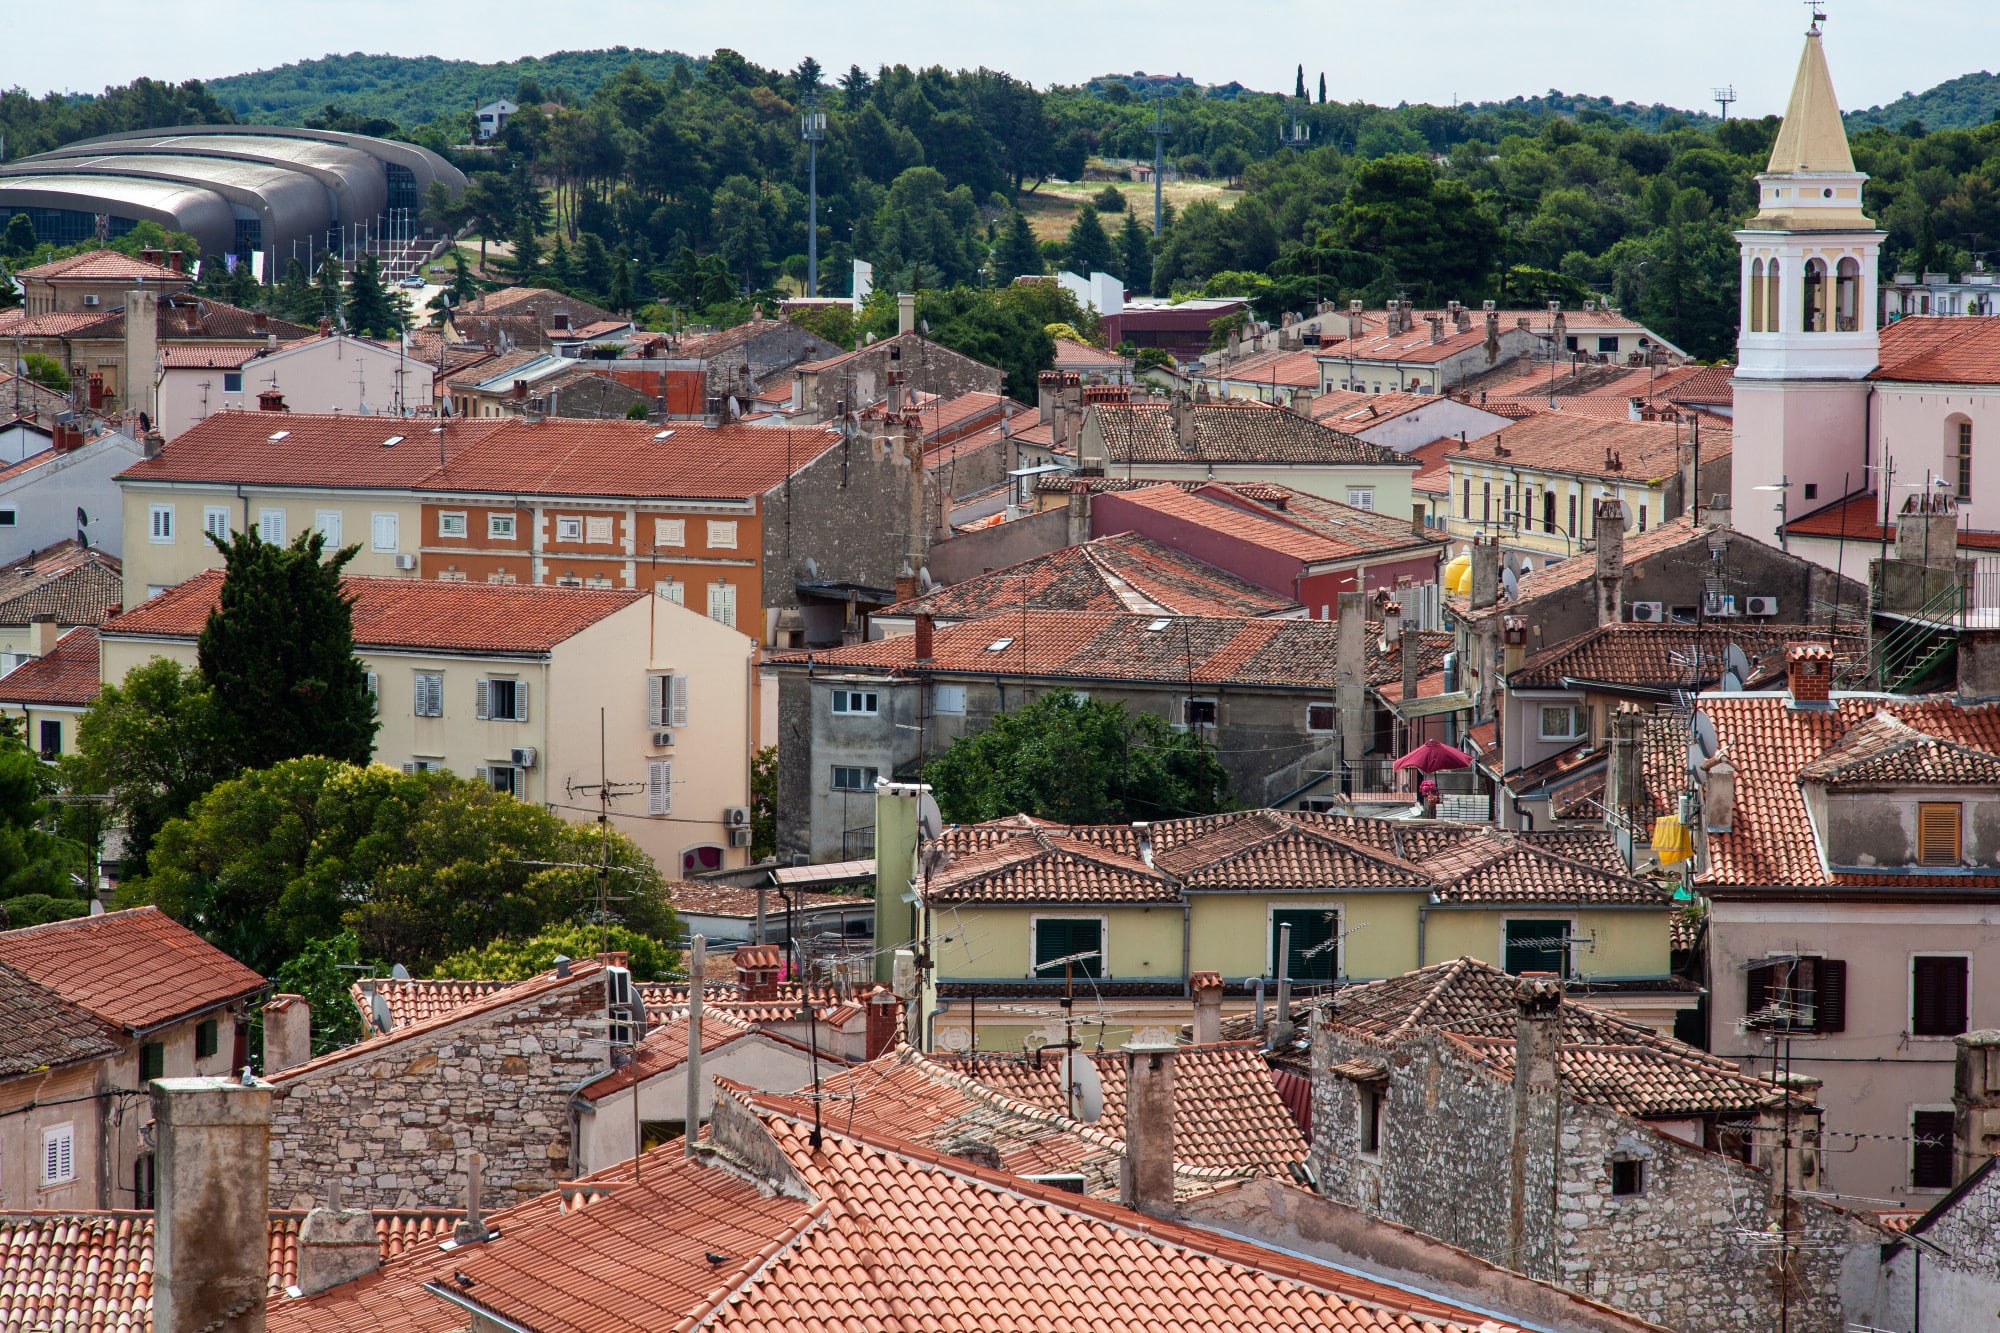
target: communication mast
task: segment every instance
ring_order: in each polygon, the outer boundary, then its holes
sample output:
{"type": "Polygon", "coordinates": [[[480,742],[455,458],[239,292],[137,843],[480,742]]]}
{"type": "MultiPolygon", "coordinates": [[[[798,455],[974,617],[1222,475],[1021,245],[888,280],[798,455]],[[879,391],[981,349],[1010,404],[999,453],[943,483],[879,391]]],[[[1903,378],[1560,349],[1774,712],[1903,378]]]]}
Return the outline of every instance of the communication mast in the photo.
{"type": "Polygon", "coordinates": [[[1729,118],[1729,106],[1739,100],[1732,85],[1715,88],[1711,99],[1719,105],[1721,112],[1721,119],[1725,121],[1729,118]]]}
{"type": "Polygon", "coordinates": [[[819,294],[817,270],[818,258],[817,236],[818,226],[816,158],[818,145],[824,141],[827,121],[826,114],[818,109],[818,89],[807,91],[800,119],[802,140],[809,146],[809,200],[807,297],[815,297],[819,294]]]}

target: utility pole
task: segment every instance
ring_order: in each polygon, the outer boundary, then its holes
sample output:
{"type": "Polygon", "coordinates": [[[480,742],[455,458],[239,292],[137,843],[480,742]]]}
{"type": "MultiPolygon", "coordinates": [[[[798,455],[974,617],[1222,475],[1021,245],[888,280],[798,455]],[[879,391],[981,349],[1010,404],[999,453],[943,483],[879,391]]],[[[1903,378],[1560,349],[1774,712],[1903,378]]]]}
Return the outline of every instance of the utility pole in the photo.
{"type": "Polygon", "coordinates": [[[1155,99],[1156,111],[1155,120],[1150,132],[1155,139],[1154,178],[1154,202],[1153,235],[1158,238],[1163,228],[1163,201],[1162,190],[1164,163],[1163,154],[1164,141],[1169,129],[1163,118],[1165,87],[1164,83],[1155,99]]]}
{"type": "Polygon", "coordinates": [[[817,235],[818,226],[816,161],[817,147],[824,140],[827,117],[818,107],[818,93],[816,88],[807,92],[801,118],[801,133],[809,151],[809,204],[807,297],[818,297],[818,258],[817,235]]]}

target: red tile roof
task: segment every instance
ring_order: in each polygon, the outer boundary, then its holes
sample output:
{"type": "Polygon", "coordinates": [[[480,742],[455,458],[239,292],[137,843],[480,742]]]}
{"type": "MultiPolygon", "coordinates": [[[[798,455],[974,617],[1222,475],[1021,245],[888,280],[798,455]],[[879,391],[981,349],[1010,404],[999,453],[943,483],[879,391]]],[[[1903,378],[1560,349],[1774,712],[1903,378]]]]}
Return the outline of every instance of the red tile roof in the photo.
{"type": "Polygon", "coordinates": [[[1119,503],[1128,503],[1287,554],[1310,564],[1443,546],[1444,534],[1414,531],[1408,518],[1363,509],[1273,484],[1257,485],[1255,496],[1245,486],[1208,482],[1191,491],[1175,486],[1157,486],[1119,496],[1119,503]]]}
{"type": "MultiPolygon", "coordinates": [[[[1624,418],[1602,419],[1547,411],[1511,425],[1449,455],[1453,465],[1483,466],[1511,456],[1519,466],[1539,472],[1556,472],[1594,479],[1608,478],[1639,484],[1674,475],[1686,450],[1684,429],[1674,422],[1634,422],[1624,418]]],[[[1722,458],[1731,451],[1731,436],[1727,430],[1711,429],[1701,432],[1703,461],[1722,458]]]]}
{"type": "Polygon", "coordinates": [[[83,547],[70,538],[0,566],[0,625],[26,625],[35,615],[52,614],[59,625],[98,625],[116,608],[122,600],[122,561],[96,547],[83,547]]]}
{"type": "MultiPolygon", "coordinates": [[[[1754,681],[1758,661],[1781,651],[1787,643],[1806,637],[1835,639],[1826,629],[1748,622],[1701,625],[1620,623],[1598,627],[1530,657],[1507,680],[1511,687],[1540,689],[1562,688],[1567,681],[1648,688],[1698,689],[1711,686],[1721,678],[1730,646],[1740,647],[1752,668],[1754,681]]],[[[1866,635],[1848,632],[1838,635],[1837,657],[1850,660],[1866,653],[1866,635]]]]}
{"type": "Polygon", "coordinates": [[[381,995],[390,1012],[393,1029],[399,1029],[449,1013],[490,997],[514,983],[498,980],[395,979],[379,978],[368,982],[356,981],[350,988],[350,993],[360,1011],[364,1025],[372,1023],[371,1004],[367,997],[370,990],[381,995]]]}
{"type": "MultiPolygon", "coordinates": [[[[685,1065],[689,1057],[691,1025],[686,1017],[678,1016],[658,1026],[649,1028],[640,1047],[636,1067],[629,1063],[582,1085],[575,1094],[591,1104],[633,1085],[634,1079],[646,1080],[685,1065]]],[[[738,1041],[755,1035],[754,1028],[723,1011],[710,1012],[704,1004],[701,1051],[705,1055],[738,1041]]]]}
{"type": "Polygon", "coordinates": [[[24,279],[82,281],[123,281],[192,284],[193,276],[185,272],[139,259],[111,249],[100,249],[20,270],[15,276],[24,279]]]}
{"type": "Polygon", "coordinates": [[[1317,391],[1321,376],[1318,351],[1312,349],[1298,350],[1277,350],[1255,353],[1237,360],[1196,370],[1191,378],[1214,383],[1243,383],[1284,389],[1303,387],[1317,391]]]}
{"type": "Polygon", "coordinates": [[[12,968],[0,964],[0,1078],[11,1078],[116,1055],[120,1049],[113,1030],[94,1014],[65,999],[53,989],[12,968]]]}
{"type": "Polygon", "coordinates": [[[1057,338],[1055,342],[1055,364],[1058,369],[1129,371],[1134,364],[1132,360],[1117,353],[1067,338],[1057,338]]]}
{"type": "Polygon", "coordinates": [[[1254,811],[1156,853],[1155,864],[1179,878],[1189,891],[1215,890],[1259,892],[1320,889],[1327,886],[1428,889],[1431,883],[1416,867],[1395,854],[1349,840],[1313,821],[1298,819],[1283,811],[1254,811]]]}
{"type": "Polygon", "coordinates": [[[1879,365],[1870,377],[1879,381],[1944,384],[2000,384],[2000,316],[1913,316],[1892,322],[1880,331],[1879,365]]]}
{"type": "Polygon", "coordinates": [[[151,906],[0,932],[0,962],[23,972],[69,1001],[120,1027],[137,1033],[259,992],[265,979],[151,906]]]}
{"type": "MultiPolygon", "coordinates": [[[[475,653],[545,653],[594,624],[646,598],[643,590],[578,588],[549,585],[498,584],[348,575],[341,582],[351,601],[355,647],[362,649],[428,649],[475,653]]],[[[207,570],[105,623],[101,632],[112,635],[190,638],[198,636],[218,601],[224,577],[222,570],[207,570]]]]}
{"type": "MultiPolygon", "coordinates": [[[[1432,342],[1429,323],[1419,319],[1405,332],[1389,334],[1377,329],[1362,329],[1337,345],[1337,349],[1321,353],[1330,360],[1399,364],[1432,364],[1483,347],[1487,336],[1482,320],[1475,318],[1469,330],[1461,332],[1447,319],[1442,328],[1442,339],[1432,342]]],[[[1502,317],[1501,334],[1513,331],[1513,321],[1502,317]]]]}
{"type": "Polygon", "coordinates": [[[50,654],[30,660],[0,678],[0,703],[22,706],[43,705],[85,707],[95,700],[100,690],[97,630],[86,626],[67,631],[50,654]]]}
{"type": "Polygon", "coordinates": [[[946,868],[931,875],[923,894],[934,903],[985,902],[1177,903],[1181,896],[1166,875],[1139,860],[1048,829],[1023,829],[996,847],[955,858],[946,868]]]}
{"type": "Polygon", "coordinates": [[[240,343],[213,345],[183,345],[163,347],[160,351],[160,363],[164,369],[236,369],[261,355],[265,349],[260,345],[240,343]]]}
{"type": "Polygon", "coordinates": [[[1192,403],[1187,409],[1190,439],[1177,436],[1173,411],[1161,406],[1104,404],[1091,407],[1090,414],[1096,421],[1111,463],[1285,463],[1335,465],[1406,466],[1404,456],[1273,405],[1244,401],[1221,403],[1192,403]]]}

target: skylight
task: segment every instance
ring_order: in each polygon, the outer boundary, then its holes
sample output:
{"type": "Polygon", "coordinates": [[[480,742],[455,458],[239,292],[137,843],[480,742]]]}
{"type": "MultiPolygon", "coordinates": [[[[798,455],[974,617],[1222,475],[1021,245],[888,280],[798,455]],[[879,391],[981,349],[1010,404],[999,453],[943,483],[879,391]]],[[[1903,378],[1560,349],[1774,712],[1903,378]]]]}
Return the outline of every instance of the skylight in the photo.
{"type": "Polygon", "coordinates": [[[1011,637],[996,640],[988,645],[986,651],[991,652],[998,652],[1003,650],[1010,646],[1015,640],[1011,637]]]}
{"type": "Polygon", "coordinates": [[[271,434],[267,439],[271,442],[276,442],[281,441],[288,437],[291,432],[287,430],[281,430],[271,434]]]}
{"type": "Polygon", "coordinates": [[[399,434],[388,437],[383,441],[382,447],[387,448],[392,448],[399,443],[402,442],[405,437],[399,434]]]}
{"type": "Polygon", "coordinates": [[[656,441],[663,441],[672,437],[675,433],[671,428],[657,433],[652,437],[656,441]]]}
{"type": "Polygon", "coordinates": [[[1171,621],[1169,618],[1157,618],[1148,623],[1146,630],[1150,632],[1156,632],[1164,630],[1170,625],[1171,621]]]}

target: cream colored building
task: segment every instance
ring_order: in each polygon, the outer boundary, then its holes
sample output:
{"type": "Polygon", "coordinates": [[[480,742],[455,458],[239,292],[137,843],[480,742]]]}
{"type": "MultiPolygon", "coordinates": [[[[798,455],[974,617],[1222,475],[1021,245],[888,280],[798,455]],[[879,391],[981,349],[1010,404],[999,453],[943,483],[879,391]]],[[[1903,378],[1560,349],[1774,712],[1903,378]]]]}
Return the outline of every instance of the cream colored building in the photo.
{"type": "MultiPolygon", "coordinates": [[[[575,784],[613,783],[612,818],[669,876],[748,863],[748,813],[756,644],[752,639],[690,608],[644,591],[350,576],[357,654],[369,673],[379,709],[376,760],[411,771],[448,769],[584,822],[595,816],[595,796],[576,796],[575,784]]],[[[100,678],[112,682],[156,655],[195,664],[197,638],[222,584],[220,571],[206,571],[105,624],[100,633],[100,678]]]]}
{"type": "MultiPolygon", "coordinates": [[[[259,409],[261,394],[279,393],[287,411],[298,413],[348,413],[378,417],[431,416],[434,368],[397,347],[343,334],[267,345],[243,344],[162,348],[157,398],[157,427],[169,442],[194,424],[218,413],[259,409]]],[[[419,436],[436,422],[425,420],[408,433],[419,436]]]]}

